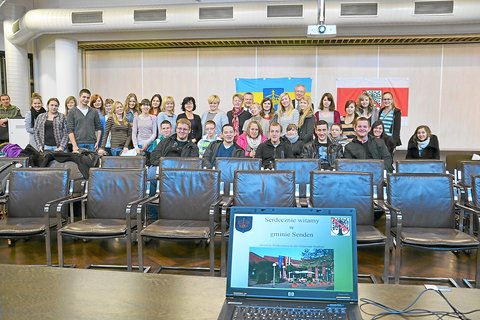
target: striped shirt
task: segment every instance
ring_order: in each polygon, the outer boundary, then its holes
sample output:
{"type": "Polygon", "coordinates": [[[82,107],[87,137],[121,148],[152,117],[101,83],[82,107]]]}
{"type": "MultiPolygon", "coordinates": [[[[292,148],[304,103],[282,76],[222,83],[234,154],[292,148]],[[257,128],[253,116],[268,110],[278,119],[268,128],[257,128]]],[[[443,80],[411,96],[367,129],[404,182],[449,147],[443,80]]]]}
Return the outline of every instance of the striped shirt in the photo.
{"type": "Polygon", "coordinates": [[[391,111],[387,112],[382,112],[380,116],[380,120],[383,121],[385,134],[389,135],[387,136],[392,136],[393,134],[393,129],[394,115],[393,108],[391,111]]]}

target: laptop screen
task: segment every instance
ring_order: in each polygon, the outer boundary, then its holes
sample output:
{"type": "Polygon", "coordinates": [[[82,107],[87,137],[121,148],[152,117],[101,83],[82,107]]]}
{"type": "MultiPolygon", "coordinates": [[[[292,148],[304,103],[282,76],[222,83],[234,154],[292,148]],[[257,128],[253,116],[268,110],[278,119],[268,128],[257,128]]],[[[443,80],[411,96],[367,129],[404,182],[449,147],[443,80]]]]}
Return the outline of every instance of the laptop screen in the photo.
{"type": "Polygon", "coordinates": [[[358,301],[357,283],[357,256],[355,224],[355,209],[284,208],[266,208],[232,207],[230,219],[230,232],[227,286],[227,296],[234,297],[276,298],[293,299],[358,301]]]}

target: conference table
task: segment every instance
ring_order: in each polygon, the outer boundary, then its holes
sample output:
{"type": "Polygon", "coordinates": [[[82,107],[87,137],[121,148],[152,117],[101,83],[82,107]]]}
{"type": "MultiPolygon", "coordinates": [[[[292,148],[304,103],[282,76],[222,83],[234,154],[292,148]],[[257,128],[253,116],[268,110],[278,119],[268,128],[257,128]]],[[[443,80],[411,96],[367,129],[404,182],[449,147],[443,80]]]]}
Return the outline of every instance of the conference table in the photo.
{"type": "MultiPolygon", "coordinates": [[[[0,265],[0,319],[90,319],[216,319],[224,302],[226,282],[226,278],[216,277],[163,274],[145,274],[137,272],[129,272],[12,265],[0,265]]],[[[401,308],[409,304],[425,287],[417,285],[399,285],[359,284],[359,298],[369,298],[393,307],[401,308]]],[[[443,293],[460,312],[480,308],[480,289],[453,288],[448,292],[443,293]]],[[[434,292],[427,292],[418,302],[417,307],[434,310],[451,311],[446,302],[434,292]]],[[[377,314],[380,310],[368,305],[364,310],[377,314]]],[[[473,313],[469,319],[480,319],[480,313],[473,313]]],[[[399,319],[399,316],[389,316],[381,319],[399,319]]],[[[369,315],[363,314],[364,319],[371,319],[369,315]]]]}

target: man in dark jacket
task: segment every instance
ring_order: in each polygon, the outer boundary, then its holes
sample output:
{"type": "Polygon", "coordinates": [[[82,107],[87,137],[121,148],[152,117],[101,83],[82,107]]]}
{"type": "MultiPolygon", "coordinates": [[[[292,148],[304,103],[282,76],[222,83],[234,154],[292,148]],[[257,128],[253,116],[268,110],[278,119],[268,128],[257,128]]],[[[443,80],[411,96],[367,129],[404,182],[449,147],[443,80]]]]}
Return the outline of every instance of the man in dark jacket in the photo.
{"type": "Polygon", "coordinates": [[[284,140],[286,139],[281,139],[282,126],[277,122],[272,122],[269,127],[269,139],[259,145],[256,151],[255,158],[259,158],[262,159],[262,166],[267,169],[273,168],[275,159],[284,158],[294,158],[290,142],[284,140]]]}
{"type": "Polygon", "coordinates": [[[160,157],[199,157],[199,151],[197,145],[188,139],[191,128],[191,124],[189,120],[184,118],[185,119],[179,119],[176,124],[176,133],[167,138],[163,140],[159,143],[151,154],[150,163],[154,166],[158,166],[160,162],[160,157]]]}
{"type": "Polygon", "coordinates": [[[302,158],[311,159],[320,159],[321,163],[321,168],[324,169],[329,170],[333,168],[337,158],[342,158],[343,154],[343,148],[340,144],[332,142],[328,136],[328,123],[324,120],[320,120],[316,122],[315,131],[315,139],[312,141],[304,145],[302,153],[302,158]]]}
{"type": "Polygon", "coordinates": [[[234,142],[235,134],[233,126],[230,124],[225,124],[222,128],[223,141],[217,141],[211,142],[205,151],[202,160],[202,167],[210,169],[216,165],[216,157],[231,157],[235,158],[244,157],[245,153],[243,149],[234,142]]]}
{"type": "Polygon", "coordinates": [[[354,129],[356,136],[352,141],[345,146],[344,158],[355,159],[375,159],[384,160],[385,168],[388,172],[393,172],[392,158],[384,141],[381,139],[369,135],[370,129],[370,124],[368,119],[364,117],[360,117],[356,120],[354,129]]]}

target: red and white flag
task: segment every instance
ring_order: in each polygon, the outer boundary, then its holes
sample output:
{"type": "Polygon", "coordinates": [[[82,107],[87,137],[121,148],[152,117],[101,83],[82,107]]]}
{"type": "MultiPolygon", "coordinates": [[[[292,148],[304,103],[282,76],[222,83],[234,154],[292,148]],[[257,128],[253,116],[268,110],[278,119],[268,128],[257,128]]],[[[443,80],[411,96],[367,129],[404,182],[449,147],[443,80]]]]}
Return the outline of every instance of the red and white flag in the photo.
{"type": "Polygon", "coordinates": [[[382,94],[388,91],[392,93],[396,105],[401,111],[402,117],[408,117],[409,78],[340,78],[336,80],[337,88],[337,109],[341,115],[345,115],[345,103],[349,100],[353,100],[357,103],[359,95],[366,91],[374,100],[377,107],[382,108],[382,94]]]}

